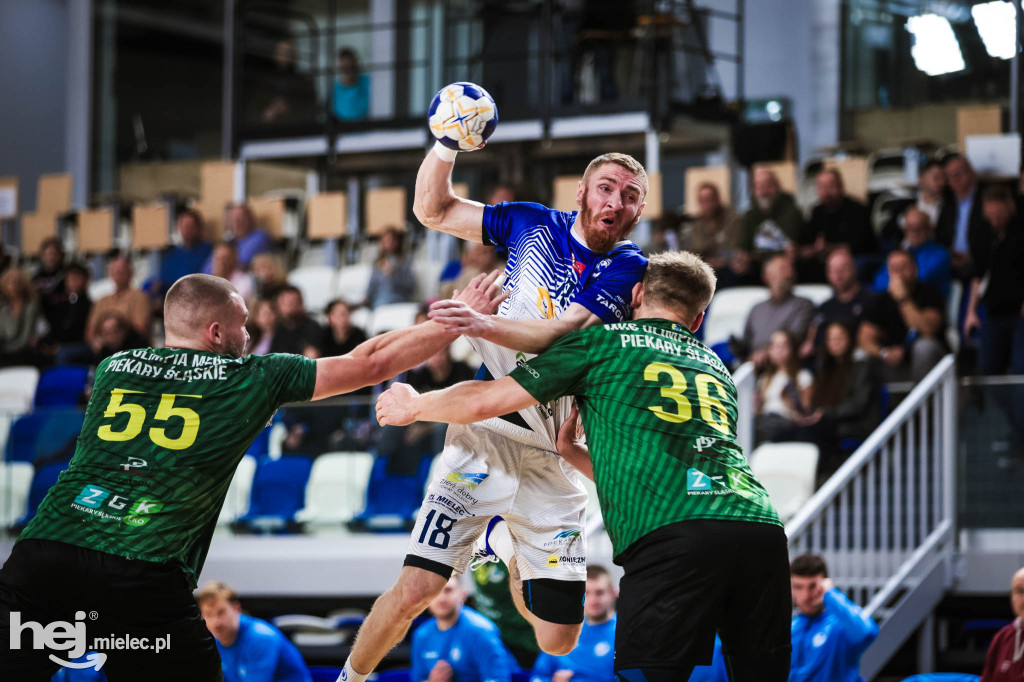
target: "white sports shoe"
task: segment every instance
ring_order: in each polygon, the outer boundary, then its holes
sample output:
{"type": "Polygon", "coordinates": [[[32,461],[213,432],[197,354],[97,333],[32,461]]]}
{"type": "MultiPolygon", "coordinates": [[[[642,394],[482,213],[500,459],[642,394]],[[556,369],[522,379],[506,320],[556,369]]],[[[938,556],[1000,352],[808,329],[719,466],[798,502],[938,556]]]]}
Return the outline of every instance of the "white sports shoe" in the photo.
{"type": "Polygon", "coordinates": [[[490,520],[486,529],[477,539],[474,544],[474,551],[469,566],[469,571],[474,571],[480,567],[488,563],[497,563],[501,560],[489,543],[489,537],[496,524],[505,520],[500,516],[494,516],[490,520]]]}

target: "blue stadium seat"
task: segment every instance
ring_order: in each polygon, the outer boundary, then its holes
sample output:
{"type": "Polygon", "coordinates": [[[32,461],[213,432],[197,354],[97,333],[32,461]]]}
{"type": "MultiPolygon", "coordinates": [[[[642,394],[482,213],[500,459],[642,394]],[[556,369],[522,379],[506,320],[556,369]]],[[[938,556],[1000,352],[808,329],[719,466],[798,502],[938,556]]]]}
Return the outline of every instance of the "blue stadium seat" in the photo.
{"type": "Polygon", "coordinates": [[[45,371],[40,377],[36,390],[34,401],[34,405],[36,409],[48,407],[77,407],[87,388],[90,372],[90,367],[83,365],[60,365],[45,371]]]}
{"type": "MultiPolygon", "coordinates": [[[[12,425],[4,450],[4,460],[9,461],[37,462],[49,460],[60,455],[73,439],[77,439],[82,427],[85,413],[74,409],[57,409],[55,410],[40,410],[17,418],[12,425]]],[[[73,453],[73,446],[67,454],[73,453]]]]}
{"type": "Polygon", "coordinates": [[[309,670],[313,682],[336,682],[341,672],[341,668],[320,666],[311,666],[309,670]]]}
{"type": "Polygon", "coordinates": [[[20,532],[36,514],[38,508],[49,489],[55,484],[61,472],[67,469],[69,463],[65,461],[48,464],[37,469],[34,473],[28,496],[26,514],[14,524],[12,528],[20,532]]]}
{"type": "Polygon", "coordinates": [[[249,447],[245,454],[260,457],[269,454],[270,433],[273,425],[267,425],[260,433],[249,447]]]}
{"type": "Polygon", "coordinates": [[[433,457],[424,457],[420,463],[416,475],[406,475],[392,474],[388,472],[388,456],[378,456],[374,462],[367,485],[365,509],[348,524],[351,530],[374,532],[407,532],[413,528],[417,511],[421,504],[433,457]]]}
{"type": "Polygon", "coordinates": [[[711,349],[727,367],[731,367],[736,360],[736,359],[729,347],[729,341],[722,341],[712,345],[711,349]]]}
{"type": "Polygon", "coordinates": [[[249,512],[235,523],[235,529],[240,531],[282,533],[298,532],[300,528],[294,518],[297,511],[304,505],[305,489],[312,466],[312,457],[298,455],[290,455],[276,460],[266,456],[259,458],[251,489],[249,512]]]}

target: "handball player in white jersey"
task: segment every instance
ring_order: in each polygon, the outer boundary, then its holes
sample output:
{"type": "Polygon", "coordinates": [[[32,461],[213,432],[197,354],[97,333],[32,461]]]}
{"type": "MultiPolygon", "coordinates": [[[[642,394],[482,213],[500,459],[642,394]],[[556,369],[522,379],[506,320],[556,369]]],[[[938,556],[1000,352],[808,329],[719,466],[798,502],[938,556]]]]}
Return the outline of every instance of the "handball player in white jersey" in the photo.
{"type": "MultiPolygon", "coordinates": [[[[378,599],[361,629],[339,680],[361,682],[404,636],[411,622],[443,588],[452,574],[464,572],[474,555],[474,541],[483,535],[483,554],[496,554],[510,567],[512,596],[520,612],[533,625],[540,649],[558,656],[573,650],[582,625],[586,570],[586,549],[583,531],[587,495],[574,468],[556,453],[558,428],[570,412],[570,399],[565,399],[474,424],[449,426],[446,443],[418,516],[403,569],[395,585],[378,599]]],[[[456,153],[437,144],[421,164],[415,185],[414,212],[423,225],[469,241],[492,244],[507,254],[505,291],[509,294],[495,316],[483,316],[452,300],[436,303],[430,317],[469,337],[489,377],[500,378],[571,330],[631,319],[632,287],[642,280],[647,263],[639,248],[626,238],[639,220],[649,185],[644,167],[629,155],[612,153],[599,156],[589,164],[577,189],[578,212],[556,211],[535,203],[505,202],[491,207],[455,196],[450,179],[456,153]]]]}

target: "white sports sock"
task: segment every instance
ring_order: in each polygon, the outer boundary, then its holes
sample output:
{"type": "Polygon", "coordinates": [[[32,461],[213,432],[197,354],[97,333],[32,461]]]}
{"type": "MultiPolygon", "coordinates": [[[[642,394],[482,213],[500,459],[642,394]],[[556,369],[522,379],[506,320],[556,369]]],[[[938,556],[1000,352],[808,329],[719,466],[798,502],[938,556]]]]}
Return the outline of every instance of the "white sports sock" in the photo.
{"type": "Polygon", "coordinates": [[[487,538],[489,545],[494,552],[507,566],[515,554],[513,540],[507,523],[503,520],[495,524],[487,538]]]}
{"type": "Polygon", "coordinates": [[[365,682],[369,675],[369,673],[364,674],[358,673],[351,666],[350,660],[346,660],[346,662],[337,682],[365,682]]]}

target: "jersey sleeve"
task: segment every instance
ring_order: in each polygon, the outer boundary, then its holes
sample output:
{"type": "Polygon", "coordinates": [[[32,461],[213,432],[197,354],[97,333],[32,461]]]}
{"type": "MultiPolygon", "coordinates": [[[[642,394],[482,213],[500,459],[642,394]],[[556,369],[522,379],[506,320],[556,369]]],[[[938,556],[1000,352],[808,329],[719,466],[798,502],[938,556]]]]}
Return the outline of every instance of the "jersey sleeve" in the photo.
{"type": "Polygon", "coordinates": [[[475,640],[474,653],[477,664],[477,671],[482,682],[511,682],[512,672],[511,655],[505,648],[499,637],[497,628],[485,630],[479,630],[475,640]]]}
{"type": "Polygon", "coordinates": [[[553,675],[558,669],[557,664],[558,658],[544,652],[541,652],[536,660],[530,676],[530,682],[550,682],[553,675]]]}
{"type": "Polygon", "coordinates": [[[300,355],[280,353],[273,353],[261,357],[261,363],[267,389],[276,397],[278,403],[300,402],[307,401],[312,398],[316,380],[316,362],[300,355]]]}
{"type": "Polygon", "coordinates": [[[243,654],[247,681],[256,682],[274,682],[278,659],[281,652],[281,641],[271,633],[264,630],[269,630],[269,626],[259,627],[255,625],[246,641],[245,650],[243,654]]]}
{"type": "Polygon", "coordinates": [[[483,226],[482,235],[484,244],[491,245],[507,250],[514,247],[523,231],[538,224],[545,222],[545,217],[551,213],[550,209],[538,204],[526,202],[503,202],[496,205],[488,205],[484,207],[483,226]]]}
{"type": "Polygon", "coordinates": [[[599,265],[591,282],[583,288],[572,302],[580,304],[607,324],[629,320],[631,316],[632,291],[635,285],[643,279],[647,265],[646,259],[638,252],[628,252],[611,258],[608,266],[603,269],[599,265]]]}
{"type": "Polygon", "coordinates": [[[532,396],[542,404],[566,395],[575,395],[583,389],[589,364],[586,355],[586,332],[581,330],[569,333],[557,341],[550,348],[540,355],[522,363],[508,375],[518,383],[532,396]]]}

